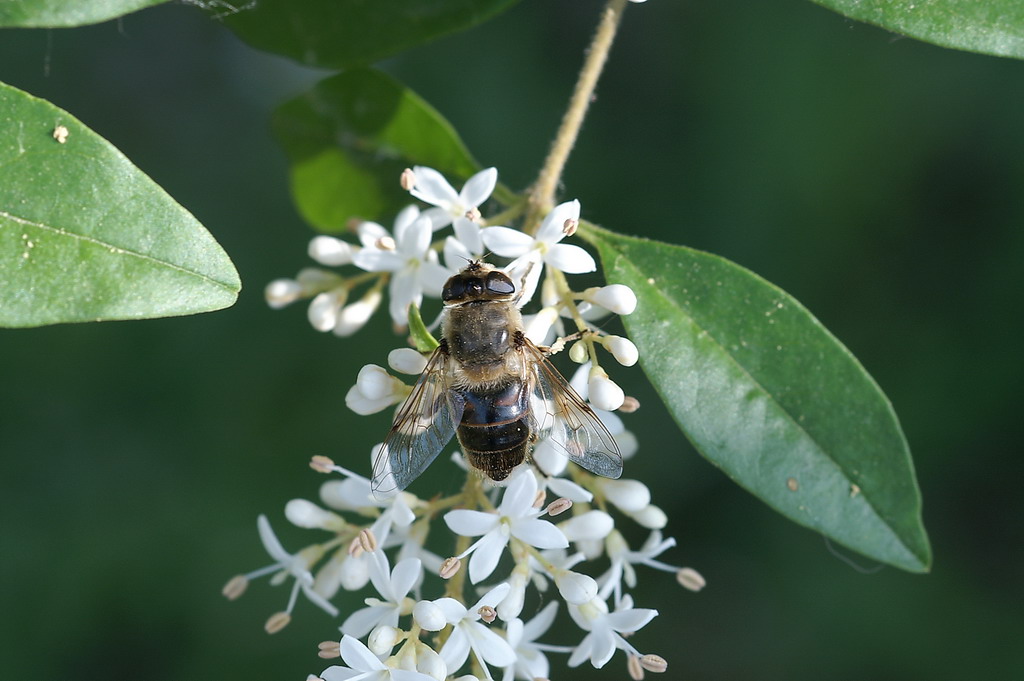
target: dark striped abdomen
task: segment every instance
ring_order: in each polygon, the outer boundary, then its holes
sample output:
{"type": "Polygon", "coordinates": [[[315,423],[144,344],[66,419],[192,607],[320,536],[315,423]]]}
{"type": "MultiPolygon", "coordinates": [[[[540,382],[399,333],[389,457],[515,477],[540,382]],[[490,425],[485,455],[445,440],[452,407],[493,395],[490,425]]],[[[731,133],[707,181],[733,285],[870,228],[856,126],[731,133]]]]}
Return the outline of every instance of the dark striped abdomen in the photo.
{"type": "Polygon", "coordinates": [[[494,481],[504,480],[514,467],[522,463],[526,456],[531,440],[529,421],[529,406],[530,392],[521,380],[515,378],[492,390],[461,390],[465,403],[464,411],[457,432],[457,436],[472,466],[482,471],[494,481]]]}

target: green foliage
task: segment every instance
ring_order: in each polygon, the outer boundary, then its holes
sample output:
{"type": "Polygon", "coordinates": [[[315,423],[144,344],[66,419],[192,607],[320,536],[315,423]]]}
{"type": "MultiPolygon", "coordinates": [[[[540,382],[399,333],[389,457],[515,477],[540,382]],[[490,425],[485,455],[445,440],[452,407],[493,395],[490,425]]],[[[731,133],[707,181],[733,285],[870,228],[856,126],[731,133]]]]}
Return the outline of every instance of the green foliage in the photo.
{"type": "Polygon", "coordinates": [[[108,143],[63,110],[12,87],[0,84],[0,325],[23,327],[65,322],[146,318],[189,314],[229,307],[235,300],[241,284],[229,258],[198,221],[108,143]],[[58,141],[58,126],[64,126],[64,142],[58,141]]]}
{"type": "Polygon", "coordinates": [[[941,46],[993,55],[1024,58],[1024,2],[1015,0],[813,0],[819,4],[846,16],[941,46]]]}
{"type": "Polygon", "coordinates": [[[907,445],[889,401],[855,358],[797,300],[749,271],[718,256],[660,242],[627,237],[590,226],[582,234],[598,248],[608,282],[629,285],[639,298],[636,312],[623,319],[630,336],[640,350],[641,365],[684,432],[702,454],[740,484],[784,515],[868,556],[913,572],[927,571],[931,561],[929,544],[921,522],[921,502],[907,445]]]}
{"type": "MultiPolygon", "coordinates": [[[[284,55],[308,65],[336,69],[366,65],[445,35],[469,28],[512,6],[516,0],[333,0],[262,0],[225,17],[225,23],[256,48],[284,55]]],[[[213,12],[222,11],[214,6],[213,12]]]]}
{"type": "Polygon", "coordinates": [[[97,23],[109,20],[144,8],[161,4],[168,0],[0,0],[0,27],[47,28],[70,27],[97,23]]]}
{"type": "Polygon", "coordinates": [[[292,193],[303,217],[318,229],[330,232],[342,231],[351,218],[382,219],[410,202],[409,195],[399,186],[399,177],[404,168],[414,165],[428,165],[451,177],[466,178],[480,168],[449,123],[417,95],[390,77],[376,70],[354,70],[322,80],[308,93],[282,105],[274,114],[274,130],[290,159],[292,193]]]}

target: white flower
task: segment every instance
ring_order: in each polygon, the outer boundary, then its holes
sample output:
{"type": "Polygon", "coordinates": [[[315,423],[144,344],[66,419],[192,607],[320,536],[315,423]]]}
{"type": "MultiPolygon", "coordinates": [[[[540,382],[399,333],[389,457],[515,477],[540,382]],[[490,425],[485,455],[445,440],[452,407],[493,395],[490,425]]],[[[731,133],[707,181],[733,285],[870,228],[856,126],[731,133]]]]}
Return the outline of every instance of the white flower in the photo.
{"type": "Polygon", "coordinates": [[[599,306],[613,313],[621,315],[629,315],[634,311],[637,305],[637,297],[630,287],[620,284],[612,284],[606,286],[589,288],[581,294],[583,300],[599,306]]]}
{"type": "Polygon", "coordinates": [[[538,518],[544,511],[532,507],[537,491],[537,481],[531,469],[524,468],[512,479],[495,514],[465,509],[452,510],[445,514],[444,519],[450,529],[457,534],[470,537],[483,536],[458,558],[472,554],[469,563],[470,580],[475,584],[488,577],[494,570],[511,536],[540,549],[564,548],[568,546],[568,541],[559,529],[551,523],[538,518]]]}
{"type": "Polygon", "coordinates": [[[638,551],[631,551],[623,536],[615,529],[605,540],[606,550],[611,562],[611,568],[597,580],[601,585],[599,596],[605,599],[611,594],[615,594],[615,602],[621,602],[621,585],[623,580],[628,587],[633,588],[636,584],[636,575],[633,565],[642,564],[663,571],[675,573],[680,569],[654,559],[677,542],[672,538],[663,539],[660,531],[654,530],[638,551]]]}
{"type": "MultiPolygon", "coordinates": [[[[371,510],[377,508],[384,510],[372,528],[379,541],[384,541],[392,525],[402,528],[407,527],[416,519],[411,507],[420,501],[410,493],[405,492],[385,498],[379,498],[371,493],[371,480],[339,466],[334,467],[345,476],[346,480],[331,480],[323,484],[320,489],[320,499],[333,509],[357,511],[366,515],[376,513],[371,510]]],[[[371,465],[379,449],[379,445],[371,451],[371,465]]]]}
{"type": "Polygon", "coordinates": [[[554,621],[559,603],[553,600],[525,625],[519,618],[507,623],[506,637],[516,654],[516,664],[506,667],[503,681],[511,681],[514,675],[522,679],[530,680],[549,677],[549,663],[543,651],[567,652],[571,650],[537,643],[537,639],[546,633],[554,621]]]}
{"type": "Polygon", "coordinates": [[[303,290],[301,285],[296,281],[291,279],[281,278],[270,282],[265,288],[265,298],[268,305],[273,309],[279,309],[286,306],[302,297],[303,290]]]}
{"type": "Polygon", "coordinates": [[[484,250],[480,227],[477,223],[466,218],[456,218],[453,224],[455,235],[446,238],[444,248],[444,261],[449,270],[458,271],[465,267],[467,263],[480,258],[484,250]]]}
{"type": "Polygon", "coordinates": [[[485,245],[496,254],[503,257],[516,258],[505,269],[514,279],[525,278],[520,304],[524,304],[533,296],[545,264],[561,271],[572,274],[590,272],[596,270],[596,263],[586,251],[578,246],[558,243],[566,236],[565,225],[568,221],[578,221],[580,213],[580,203],[576,200],[557,205],[545,218],[534,237],[507,227],[486,227],[481,233],[485,245]]]}
{"type": "Polygon", "coordinates": [[[472,214],[493,192],[497,179],[497,171],[493,167],[475,173],[466,183],[458,194],[448,181],[437,171],[429,167],[415,166],[413,170],[415,180],[410,192],[413,196],[436,207],[423,213],[432,221],[433,229],[437,230],[452,223],[454,219],[472,214]]]}
{"type": "Polygon", "coordinates": [[[422,565],[420,559],[414,558],[400,561],[390,573],[389,561],[381,549],[372,552],[370,568],[370,578],[374,586],[382,597],[383,601],[373,598],[366,599],[367,607],[354,612],[346,619],[341,628],[343,633],[360,639],[376,627],[383,625],[397,627],[400,614],[408,612],[412,605],[411,601],[406,603],[407,596],[416,581],[421,577],[422,565]]]}
{"type": "Polygon", "coordinates": [[[294,525],[305,528],[315,528],[338,532],[346,526],[344,519],[332,512],[328,511],[305,499],[292,499],[285,506],[285,517],[294,525]]]}
{"type": "Polygon", "coordinates": [[[595,407],[608,411],[613,411],[621,407],[625,399],[624,391],[615,382],[610,379],[605,371],[600,366],[593,366],[590,371],[588,385],[589,400],[595,407]]]}
{"type": "Polygon", "coordinates": [[[342,308],[337,314],[336,321],[332,331],[334,335],[341,337],[351,336],[361,329],[369,320],[380,304],[383,294],[375,287],[368,290],[361,299],[342,308]]]}
{"type": "MultiPolygon", "coordinates": [[[[437,254],[430,247],[432,232],[432,224],[429,217],[420,214],[416,206],[408,206],[396,218],[393,239],[384,234],[379,236],[372,244],[366,246],[352,256],[352,263],[362,269],[373,272],[387,271],[392,273],[389,285],[389,311],[395,325],[403,326],[407,323],[408,307],[413,303],[420,305],[424,292],[438,297],[445,282],[451,273],[437,262],[437,254]]],[[[375,229],[367,232],[366,239],[370,238],[375,229]]]]}
{"type": "Polygon", "coordinates": [[[322,672],[320,676],[324,681],[435,681],[434,677],[420,672],[389,667],[379,660],[363,643],[349,635],[344,635],[341,640],[340,649],[342,659],[348,666],[332,666],[322,672]]]}
{"type": "Polygon", "coordinates": [[[613,335],[603,337],[601,341],[604,346],[615,358],[618,362],[624,366],[633,366],[638,360],[639,353],[635,344],[627,338],[613,335]]]}
{"type": "Polygon", "coordinates": [[[453,598],[440,598],[433,603],[442,611],[447,622],[454,627],[440,654],[450,672],[457,670],[464,664],[471,650],[475,654],[481,665],[485,663],[498,667],[505,667],[514,663],[517,655],[507,641],[480,622],[481,616],[479,611],[485,606],[496,608],[508,593],[510,588],[507,583],[502,583],[490,590],[475,604],[468,608],[453,598]]]}
{"type": "Polygon", "coordinates": [[[622,637],[623,633],[627,634],[637,631],[653,619],[659,613],[652,609],[637,609],[632,607],[632,599],[626,595],[615,612],[609,612],[606,602],[598,597],[580,606],[569,604],[570,615],[580,628],[589,632],[575,649],[568,662],[569,667],[575,667],[588,659],[595,668],[602,668],[612,656],[616,647],[640,658],[640,653],[622,637]]]}
{"type": "Polygon", "coordinates": [[[352,263],[352,255],[358,248],[349,243],[328,235],[319,235],[312,239],[308,247],[308,254],[310,258],[325,266],[341,266],[352,263]]]}
{"type": "Polygon", "coordinates": [[[363,367],[358,374],[356,383],[347,393],[345,399],[346,405],[357,414],[366,415],[376,413],[390,406],[401,402],[411,391],[411,386],[392,376],[379,366],[371,364],[363,367]]]}
{"type": "Polygon", "coordinates": [[[276,563],[245,576],[250,579],[256,576],[282,570],[294,577],[295,581],[285,612],[290,614],[293,610],[299,590],[313,603],[333,616],[338,614],[337,608],[313,590],[314,579],[309,569],[310,565],[319,559],[319,550],[291,555],[285,550],[273,531],[266,516],[261,514],[258,518],[258,532],[265,549],[276,563]]]}

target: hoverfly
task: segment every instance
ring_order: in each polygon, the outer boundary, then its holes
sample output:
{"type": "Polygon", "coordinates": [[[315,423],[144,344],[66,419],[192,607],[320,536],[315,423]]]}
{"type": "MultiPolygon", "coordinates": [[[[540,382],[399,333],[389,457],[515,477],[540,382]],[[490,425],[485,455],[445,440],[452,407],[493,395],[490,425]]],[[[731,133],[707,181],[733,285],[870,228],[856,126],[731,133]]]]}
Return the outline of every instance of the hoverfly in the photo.
{"type": "Polygon", "coordinates": [[[442,339],[408,398],[398,410],[393,425],[375,459],[372,484],[374,494],[387,495],[402,490],[416,478],[456,435],[471,465],[495,482],[505,480],[516,466],[529,459],[536,443],[549,437],[559,451],[594,474],[617,479],[622,472],[622,460],[616,442],[604,424],[547,359],[544,351],[525,337],[521,315],[516,306],[519,297],[510,277],[490,265],[476,260],[448,280],[443,289],[442,339]]]}

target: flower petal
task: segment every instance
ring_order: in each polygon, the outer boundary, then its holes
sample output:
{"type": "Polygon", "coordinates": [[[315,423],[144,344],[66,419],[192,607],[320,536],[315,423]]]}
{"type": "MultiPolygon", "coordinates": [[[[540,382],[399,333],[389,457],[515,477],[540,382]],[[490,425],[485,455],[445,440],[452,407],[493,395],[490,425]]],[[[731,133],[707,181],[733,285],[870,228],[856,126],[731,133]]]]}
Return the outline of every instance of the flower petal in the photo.
{"type": "Polygon", "coordinates": [[[470,643],[464,631],[460,627],[456,627],[452,632],[442,648],[439,652],[448,669],[451,670],[458,670],[465,662],[468,656],[470,649],[470,643]]]}
{"type": "Polygon", "coordinates": [[[499,516],[493,513],[487,513],[479,511],[464,509],[456,509],[446,513],[444,519],[449,528],[458,535],[471,537],[485,534],[496,527],[499,521],[499,516]]]}
{"type": "Polygon", "coordinates": [[[361,671],[372,671],[385,670],[386,668],[380,660],[361,642],[357,639],[348,635],[344,635],[341,640],[340,647],[341,656],[347,665],[353,669],[361,671]]]}
{"type": "Polygon", "coordinates": [[[489,198],[496,185],[497,177],[497,170],[492,167],[483,170],[473,175],[464,185],[459,195],[462,203],[468,208],[473,207],[478,207],[489,198]]]}
{"type": "Polygon", "coordinates": [[[513,479],[507,487],[501,502],[498,507],[498,513],[503,516],[515,517],[524,515],[530,511],[537,491],[537,481],[531,470],[524,468],[513,479]]]}
{"type": "Polygon", "coordinates": [[[266,516],[260,513],[257,520],[259,537],[266,551],[274,560],[282,563],[291,560],[291,555],[286,552],[274,533],[266,516]]]}
{"type": "Polygon", "coordinates": [[[506,667],[516,662],[516,653],[506,640],[479,622],[473,622],[467,628],[467,632],[470,638],[470,642],[475,652],[487,663],[499,667],[506,667]]]}
{"type": "Polygon", "coordinates": [[[481,230],[481,237],[484,244],[494,253],[503,257],[518,257],[524,255],[533,248],[536,242],[532,237],[520,231],[506,227],[499,226],[495,227],[488,227],[481,230]]]}
{"type": "Polygon", "coordinates": [[[554,621],[558,610],[558,601],[553,600],[529,621],[524,624],[522,632],[522,639],[526,641],[534,641],[545,633],[550,628],[554,621]]]}
{"type": "Polygon", "coordinates": [[[475,550],[470,558],[469,565],[469,572],[471,583],[476,584],[490,576],[500,559],[504,549],[508,542],[508,537],[498,527],[483,536],[478,542],[475,550]]]}
{"type": "Polygon", "coordinates": [[[596,668],[601,668],[610,660],[614,653],[615,649],[615,637],[609,630],[602,628],[594,630],[591,634],[593,637],[590,659],[592,665],[596,668]]]}
{"type": "Polygon", "coordinates": [[[380,249],[373,247],[367,247],[353,254],[352,259],[353,264],[360,268],[370,272],[389,271],[398,271],[404,266],[404,262],[403,258],[393,251],[380,249]]]}
{"type": "Polygon", "coordinates": [[[578,199],[557,205],[544,219],[536,234],[537,241],[554,244],[562,240],[566,235],[564,229],[565,221],[570,220],[578,221],[580,214],[580,205],[578,199]]]}
{"type": "Polygon", "coordinates": [[[474,255],[480,255],[483,251],[483,243],[481,235],[481,229],[478,224],[466,218],[456,218],[453,224],[453,227],[456,239],[461,243],[474,255]]]}
{"type": "Polygon", "coordinates": [[[411,195],[427,203],[447,209],[451,205],[459,199],[458,195],[454,189],[441,173],[430,167],[414,166],[413,170],[415,177],[415,185],[410,191],[411,195]]]}
{"type": "Polygon", "coordinates": [[[566,273],[575,274],[596,271],[596,263],[591,255],[579,246],[568,244],[555,244],[550,246],[544,257],[545,262],[551,266],[566,273]]]}
{"type": "Polygon", "coordinates": [[[417,558],[409,558],[398,563],[393,570],[391,578],[391,589],[393,598],[395,603],[404,598],[410,591],[422,572],[422,562],[417,558]]]}
{"type": "Polygon", "coordinates": [[[561,530],[549,521],[533,518],[515,520],[512,525],[512,535],[538,549],[546,549],[567,548],[569,544],[567,537],[561,530]]]}
{"type": "Polygon", "coordinates": [[[415,258],[421,259],[429,248],[433,231],[430,219],[426,217],[419,217],[403,229],[401,233],[396,232],[395,238],[397,251],[405,259],[415,258]]]}
{"type": "Polygon", "coordinates": [[[342,633],[351,637],[360,638],[364,637],[379,624],[388,624],[395,627],[398,620],[398,612],[396,608],[388,606],[371,606],[357,610],[347,617],[341,627],[342,633]],[[390,614],[394,615],[394,624],[387,620],[390,614]]]}
{"type": "Polygon", "coordinates": [[[611,628],[622,633],[637,631],[648,623],[658,614],[658,610],[642,608],[640,609],[634,608],[613,612],[606,616],[606,621],[611,628]]]}

